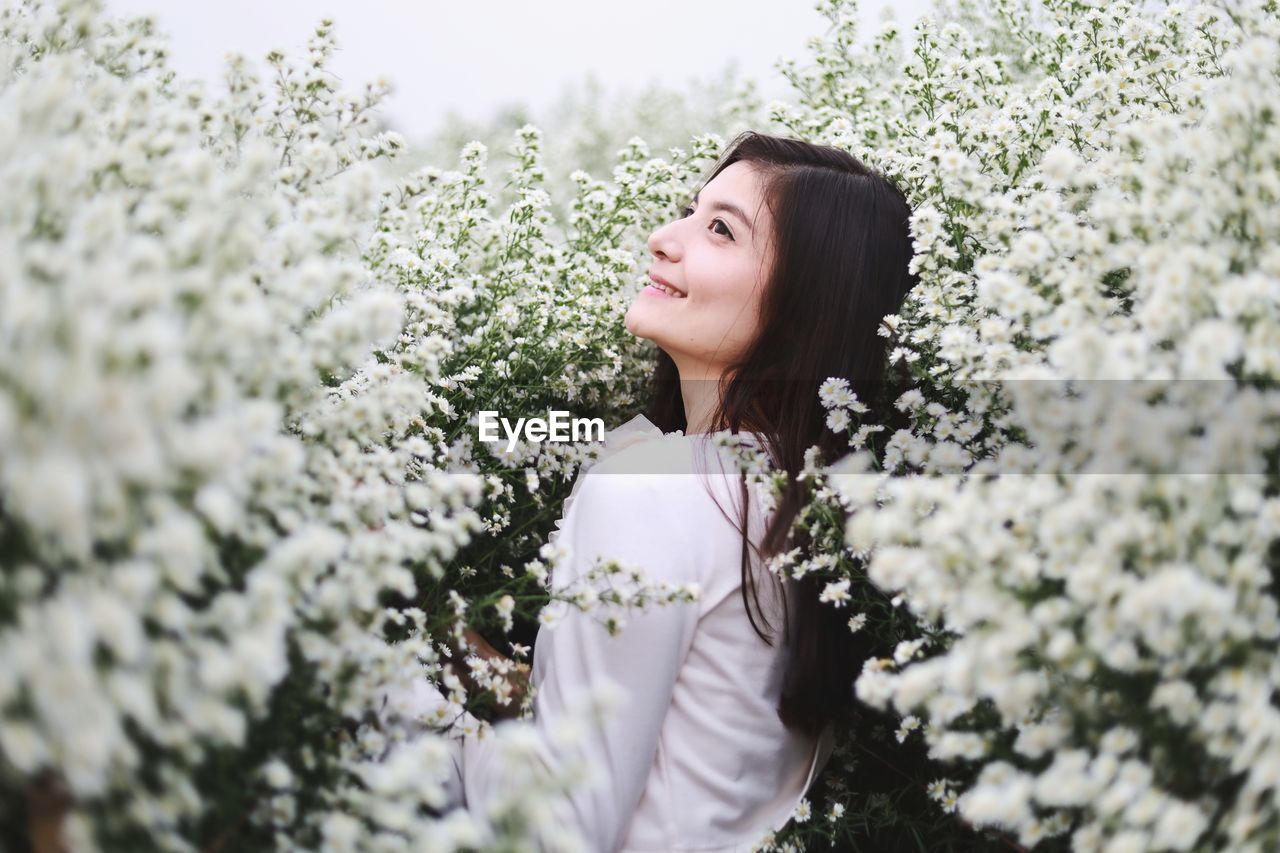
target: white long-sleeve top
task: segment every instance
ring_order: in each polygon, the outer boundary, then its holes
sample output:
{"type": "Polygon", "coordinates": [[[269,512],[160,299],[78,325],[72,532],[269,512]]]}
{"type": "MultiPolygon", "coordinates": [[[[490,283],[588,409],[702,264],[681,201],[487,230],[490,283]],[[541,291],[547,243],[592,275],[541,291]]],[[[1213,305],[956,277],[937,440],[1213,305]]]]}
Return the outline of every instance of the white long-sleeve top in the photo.
{"type": "MultiPolygon", "coordinates": [[[[575,584],[598,558],[641,567],[650,579],[698,585],[698,601],[654,606],[625,614],[626,626],[612,637],[594,615],[570,608],[555,625],[544,625],[537,635],[532,672],[534,724],[546,734],[586,688],[612,683],[624,700],[586,727],[579,742],[595,778],[569,795],[567,812],[592,851],[747,851],[765,832],[783,827],[830,753],[830,730],[817,739],[784,728],[776,712],[788,652],[782,640],[782,615],[773,577],[762,571],[757,584],[762,605],[777,633],[771,647],[751,627],[741,596],[741,533],[724,514],[739,518],[742,487],[728,454],[704,436],[665,435],[641,416],[610,435],[605,455],[576,482],[557,540],[569,553],[551,578],[556,589],[575,584]]],[[[467,807],[477,814],[505,783],[502,761],[492,738],[467,737],[461,745],[459,767],[467,807]]],[[[753,499],[750,532],[757,543],[765,522],[753,499]]]]}

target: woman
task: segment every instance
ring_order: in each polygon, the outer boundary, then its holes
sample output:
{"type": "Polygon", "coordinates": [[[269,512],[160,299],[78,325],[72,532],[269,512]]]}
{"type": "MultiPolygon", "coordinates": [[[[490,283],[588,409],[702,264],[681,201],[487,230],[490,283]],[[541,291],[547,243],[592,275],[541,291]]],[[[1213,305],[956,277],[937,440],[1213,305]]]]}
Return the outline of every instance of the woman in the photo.
{"type": "MultiPolygon", "coordinates": [[[[570,555],[553,582],[571,585],[597,559],[637,564],[654,579],[699,586],[700,599],[628,614],[625,628],[613,637],[592,617],[574,610],[538,633],[532,678],[535,723],[546,732],[586,687],[612,686],[623,701],[583,731],[580,745],[596,779],[569,796],[564,815],[597,851],[746,850],[766,832],[784,825],[830,751],[830,722],[852,709],[852,682],[861,664],[841,612],[819,604],[816,585],[780,579],[762,569],[762,559],[793,547],[789,526],[806,497],[794,479],[810,446],[838,456],[841,438],[827,432],[817,386],[827,377],[845,377],[862,400],[874,399],[884,369],[885,341],[876,331],[913,285],[908,205],[897,188],[844,151],[748,132],[736,140],[680,217],[650,235],[650,282],[626,312],[627,330],[659,346],[650,421],[640,417],[611,434],[604,457],[575,485],[559,534],[570,555]],[[711,435],[726,429],[757,442],[793,482],[768,519],[711,435]]],[[[468,737],[461,751],[460,781],[472,812],[503,786],[501,762],[487,744],[468,737]]]]}

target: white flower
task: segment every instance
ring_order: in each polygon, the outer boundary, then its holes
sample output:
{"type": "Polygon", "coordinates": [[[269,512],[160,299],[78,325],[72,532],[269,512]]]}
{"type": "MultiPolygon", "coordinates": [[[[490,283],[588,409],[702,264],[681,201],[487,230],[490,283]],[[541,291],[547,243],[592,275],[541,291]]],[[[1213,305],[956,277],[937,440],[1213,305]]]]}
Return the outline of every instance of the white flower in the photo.
{"type": "Polygon", "coordinates": [[[1208,826],[1208,821],[1201,810],[1190,804],[1175,801],[1165,806],[1155,823],[1152,839],[1153,846],[1177,850],[1192,850],[1200,837],[1208,826]]]}
{"type": "Polygon", "coordinates": [[[848,592],[851,580],[847,578],[842,580],[828,583],[818,598],[822,602],[832,603],[836,607],[842,607],[851,598],[848,592]]]}
{"type": "Polygon", "coordinates": [[[826,407],[830,408],[842,406],[847,400],[851,399],[851,392],[846,379],[836,377],[826,379],[820,386],[819,391],[820,402],[826,407]]]}
{"type": "Polygon", "coordinates": [[[278,759],[274,759],[263,767],[263,775],[268,784],[274,789],[287,789],[293,784],[293,775],[288,765],[278,759]]]}
{"type": "Polygon", "coordinates": [[[848,429],[850,422],[850,418],[848,412],[843,409],[836,409],[828,413],[826,421],[827,427],[835,433],[841,433],[848,429]]]}
{"type": "Polygon", "coordinates": [[[923,637],[915,640],[903,641],[899,643],[894,652],[894,660],[899,665],[904,664],[915,656],[919,650],[923,647],[926,641],[923,637]]]}
{"type": "Polygon", "coordinates": [[[557,600],[549,603],[540,610],[538,618],[541,625],[548,627],[553,627],[559,623],[567,611],[567,607],[564,601],[557,600]]]}

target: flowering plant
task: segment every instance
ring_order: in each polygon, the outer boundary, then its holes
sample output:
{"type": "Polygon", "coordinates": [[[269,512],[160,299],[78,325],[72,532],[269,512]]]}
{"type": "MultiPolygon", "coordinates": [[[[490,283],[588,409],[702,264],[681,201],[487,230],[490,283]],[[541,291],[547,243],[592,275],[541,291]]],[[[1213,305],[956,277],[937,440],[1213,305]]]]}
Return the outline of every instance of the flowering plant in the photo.
{"type": "Polygon", "coordinates": [[[789,66],[801,103],[776,106],[777,117],[801,135],[840,144],[897,179],[911,197],[919,285],[884,331],[894,337],[891,360],[917,381],[896,403],[911,422],[883,437],[850,429],[859,413],[831,398],[832,429],[851,431],[851,456],[823,470],[848,521],[846,548],[867,558],[859,570],[833,573],[828,598],[837,606],[860,584],[888,595],[918,622],[890,652],[870,658],[856,688],[863,702],[903,714],[900,737],[922,738],[932,758],[953,763],[930,793],[970,823],[1011,833],[1027,846],[1069,843],[1076,850],[1268,848],[1277,842],[1276,687],[1277,598],[1276,345],[1280,339],[1277,105],[1280,21],[1271,2],[1205,6],[1014,2],[956,3],[922,20],[908,43],[893,24],[856,47],[853,4],[827,3],[833,31],[817,45],[812,69],[789,66]]]}

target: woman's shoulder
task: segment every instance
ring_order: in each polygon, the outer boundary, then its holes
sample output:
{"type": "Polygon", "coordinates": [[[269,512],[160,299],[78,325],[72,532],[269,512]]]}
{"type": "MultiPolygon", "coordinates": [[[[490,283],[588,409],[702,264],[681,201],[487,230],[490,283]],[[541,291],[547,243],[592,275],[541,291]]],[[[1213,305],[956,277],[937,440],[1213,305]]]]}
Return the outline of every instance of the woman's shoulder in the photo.
{"type": "MultiPolygon", "coordinates": [[[[580,548],[641,564],[656,578],[677,582],[696,581],[712,601],[719,601],[739,583],[742,542],[743,482],[731,450],[702,434],[663,433],[655,429],[652,433],[635,437],[624,446],[615,445],[582,476],[564,520],[570,551],[580,548]]],[[[761,509],[758,499],[748,498],[749,520],[753,538],[761,535],[761,509]]]]}
{"type": "Polygon", "coordinates": [[[605,477],[632,475],[654,476],[686,473],[692,469],[693,445],[689,438],[679,433],[659,434],[636,438],[602,456],[588,471],[588,476],[605,477]]]}

